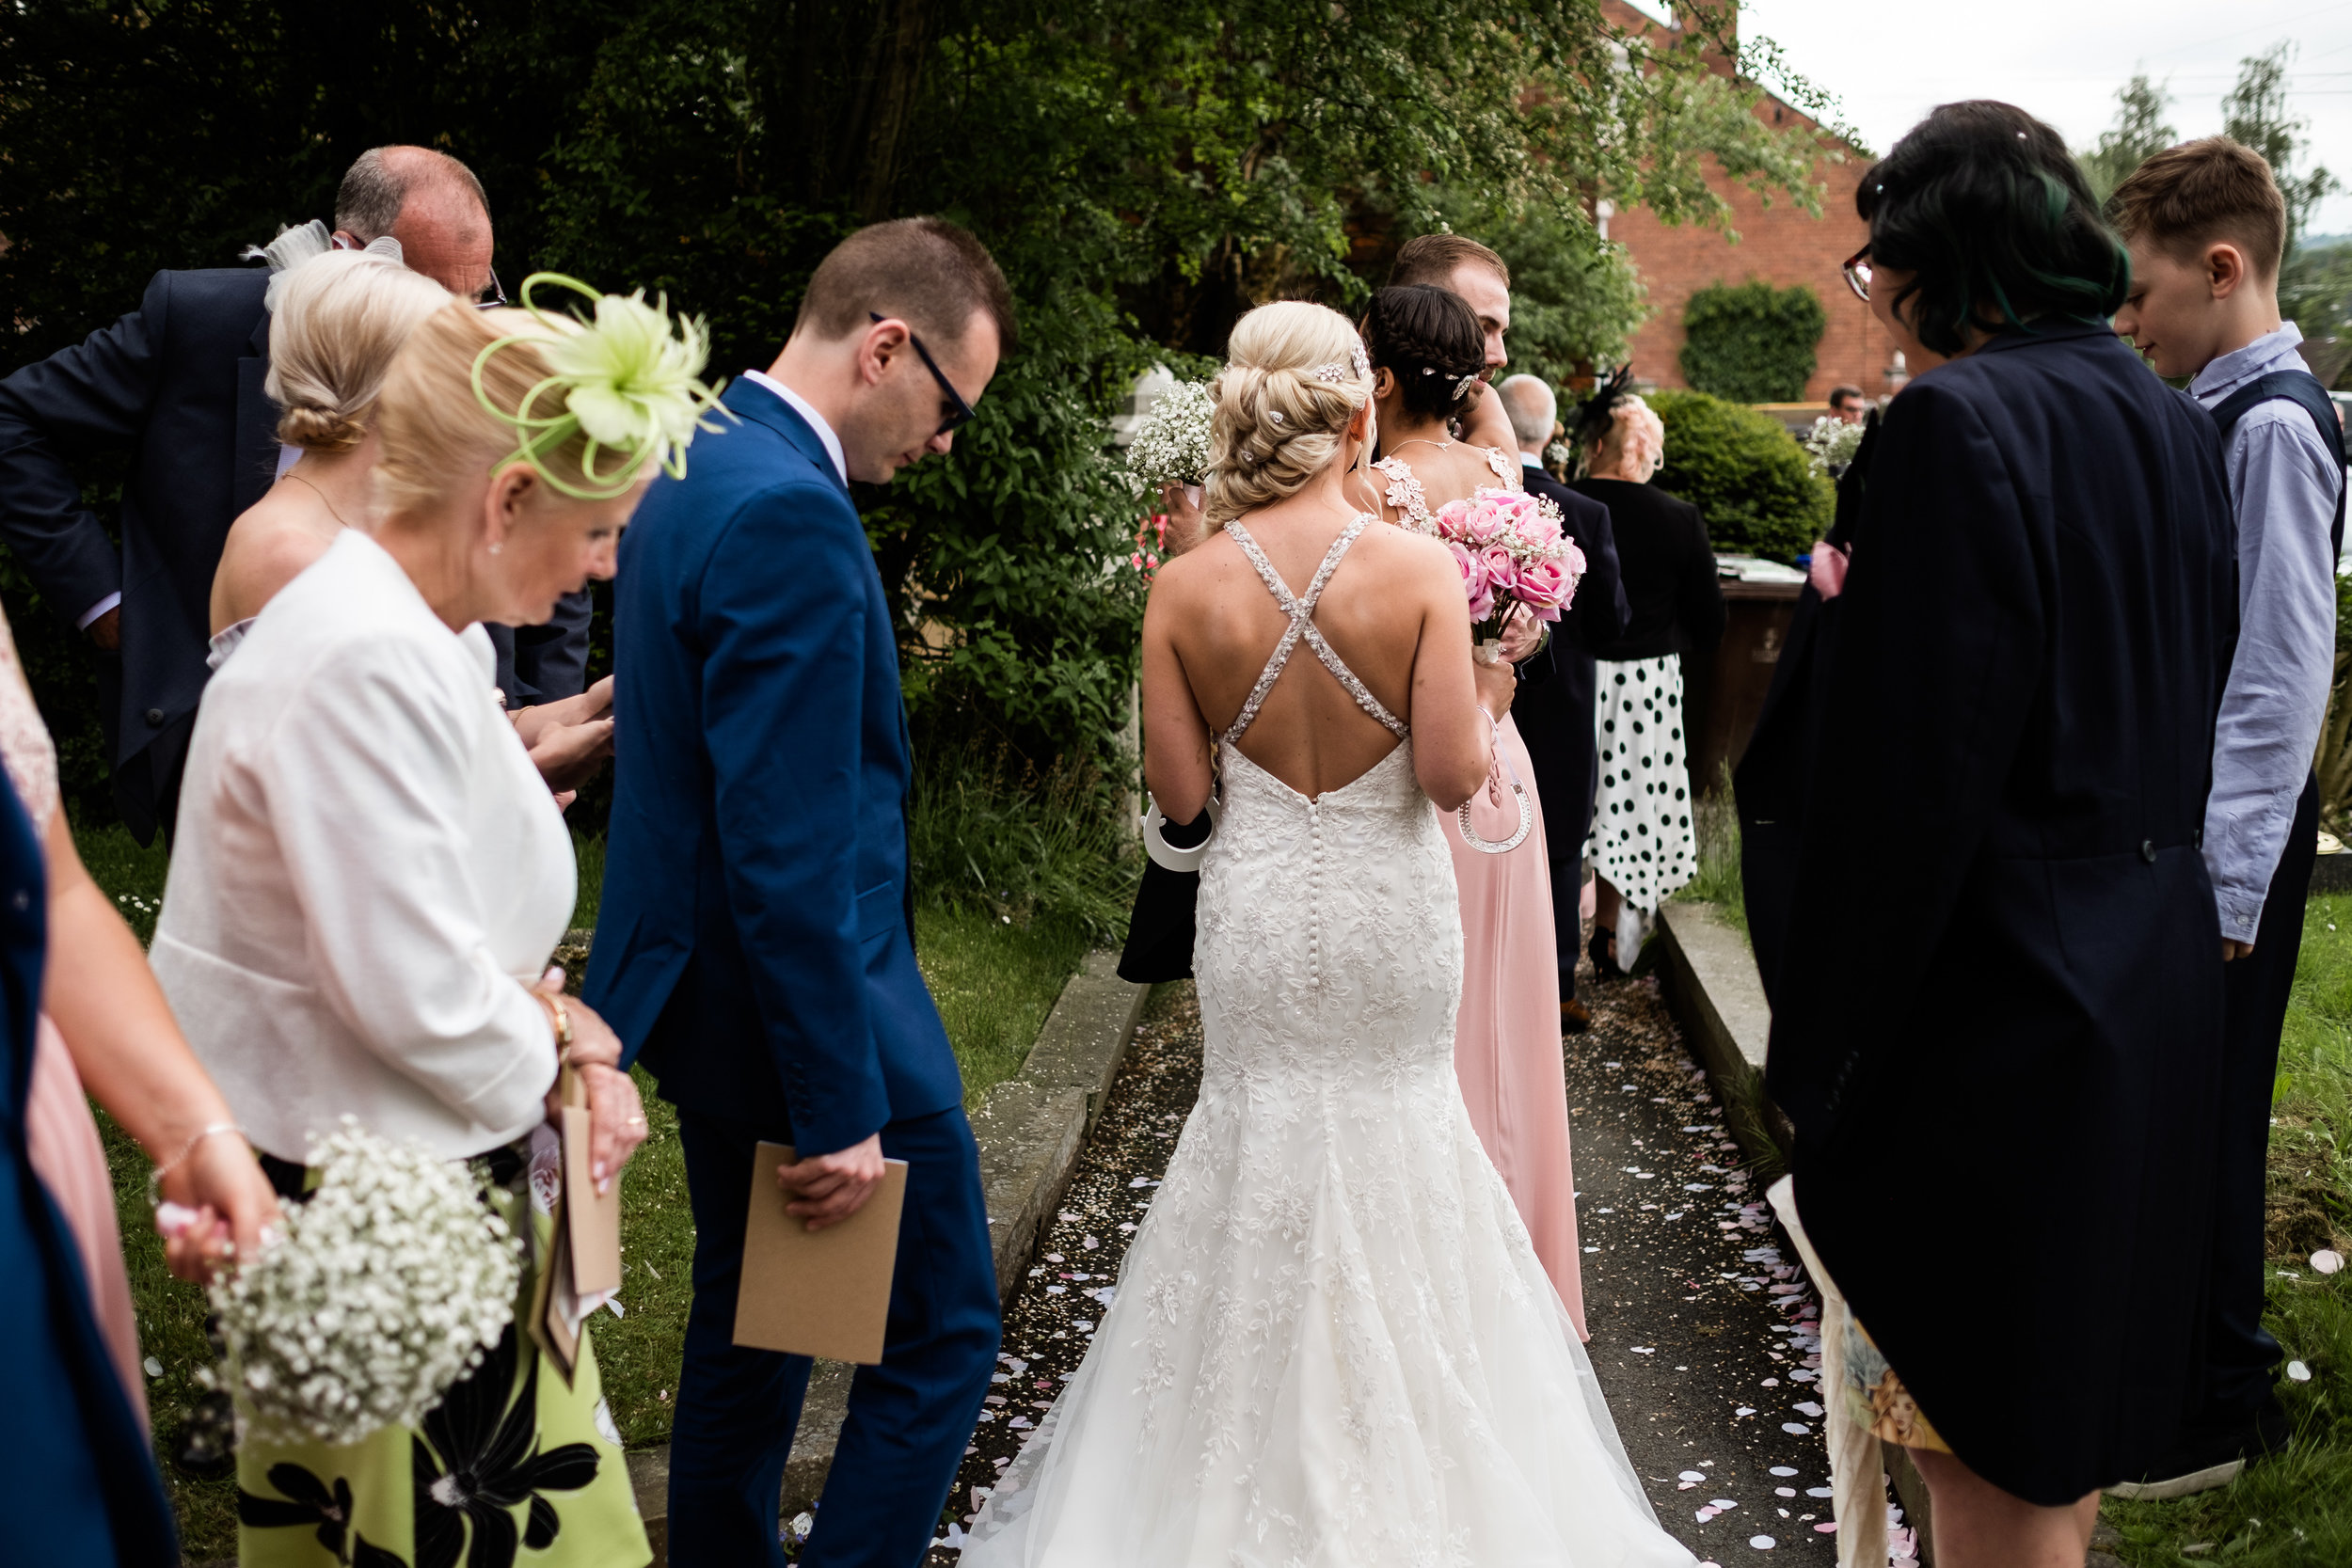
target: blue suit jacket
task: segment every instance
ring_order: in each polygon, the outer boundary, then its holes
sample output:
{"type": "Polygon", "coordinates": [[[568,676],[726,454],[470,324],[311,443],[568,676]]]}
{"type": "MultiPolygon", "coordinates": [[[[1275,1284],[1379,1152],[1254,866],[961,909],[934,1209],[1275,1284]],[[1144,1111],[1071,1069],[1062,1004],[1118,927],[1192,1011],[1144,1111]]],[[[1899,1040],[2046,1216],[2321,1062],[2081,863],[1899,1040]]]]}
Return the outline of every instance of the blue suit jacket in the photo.
{"type": "Polygon", "coordinates": [[[911,769],[891,610],[859,517],[817,434],[779,397],[739,379],[723,400],[742,420],[695,442],[688,479],[658,481],[624,537],[615,594],[616,777],[600,917],[584,994],[657,1076],[663,1098],[704,1114],[788,1129],[802,1156],[850,1147],[893,1121],[946,1110],[961,1101],[960,1071],[914,958],[904,811],[911,769]]]}

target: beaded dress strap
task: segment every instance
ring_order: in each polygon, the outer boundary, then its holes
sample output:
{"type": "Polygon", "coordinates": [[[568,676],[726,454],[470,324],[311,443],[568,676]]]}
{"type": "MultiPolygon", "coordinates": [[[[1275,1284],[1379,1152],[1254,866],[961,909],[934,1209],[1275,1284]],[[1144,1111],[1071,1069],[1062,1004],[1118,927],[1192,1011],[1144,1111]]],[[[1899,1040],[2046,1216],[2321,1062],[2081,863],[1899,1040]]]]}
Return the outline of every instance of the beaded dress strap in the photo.
{"type": "Polygon", "coordinates": [[[1289,618],[1289,624],[1232,724],[1217,739],[1233,742],[1251,725],[1262,705],[1298,642],[1303,639],[1327,669],[1365,712],[1401,739],[1407,736],[1407,727],[1389,711],[1343,661],[1311,620],[1321,594],[1346,551],[1374,518],[1367,514],[1359,515],[1332,544],[1303,596],[1294,596],[1252,537],[1238,521],[1228,522],[1225,531],[1234,539],[1289,618]]]}

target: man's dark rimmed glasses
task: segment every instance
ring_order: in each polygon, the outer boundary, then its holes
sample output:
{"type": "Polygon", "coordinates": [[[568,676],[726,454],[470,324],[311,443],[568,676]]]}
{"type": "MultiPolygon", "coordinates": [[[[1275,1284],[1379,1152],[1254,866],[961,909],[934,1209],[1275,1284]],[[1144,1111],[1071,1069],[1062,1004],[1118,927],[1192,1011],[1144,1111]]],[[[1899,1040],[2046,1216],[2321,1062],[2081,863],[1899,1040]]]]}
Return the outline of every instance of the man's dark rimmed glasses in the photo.
{"type": "Polygon", "coordinates": [[[1848,285],[1857,298],[1867,302],[1869,297],[1872,270],[1869,260],[1873,245],[1867,244],[1841,264],[1841,272],[1848,285]]]}
{"type": "MultiPolygon", "coordinates": [[[[934,435],[942,436],[949,434],[975,419],[975,412],[960,392],[941,371],[920,338],[909,328],[909,341],[942,391],[946,407],[943,420],[934,435]]],[[[869,320],[879,325],[887,318],[869,310],[869,320]]]]}

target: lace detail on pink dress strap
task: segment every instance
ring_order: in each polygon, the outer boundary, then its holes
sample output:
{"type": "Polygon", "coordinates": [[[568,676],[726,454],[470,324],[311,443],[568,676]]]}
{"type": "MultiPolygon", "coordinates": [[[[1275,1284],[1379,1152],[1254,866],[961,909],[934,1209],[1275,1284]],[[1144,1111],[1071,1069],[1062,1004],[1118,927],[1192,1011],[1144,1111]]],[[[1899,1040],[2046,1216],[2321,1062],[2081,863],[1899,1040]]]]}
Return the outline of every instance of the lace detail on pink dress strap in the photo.
{"type": "Polygon", "coordinates": [[[1520,466],[1499,447],[1487,447],[1483,449],[1490,468],[1498,478],[1503,487],[1515,489],[1523,488],[1520,466]]]}
{"type": "Polygon", "coordinates": [[[1407,727],[1389,711],[1343,662],[1311,622],[1311,614],[1340,561],[1365,528],[1375,520],[1370,514],[1359,514],[1332,544],[1303,596],[1294,596],[1248,531],[1237,521],[1227,523],[1225,531],[1236,542],[1277,600],[1290,623],[1232,725],[1216,739],[1233,742],[1252,724],[1263,701],[1298,642],[1304,641],[1361,709],[1401,739],[1407,737],[1407,727]]]}
{"type": "Polygon", "coordinates": [[[1432,524],[1424,487],[1409,466],[1401,458],[1392,455],[1374,462],[1372,467],[1388,477],[1385,502],[1400,514],[1406,524],[1422,531],[1430,531],[1432,524]]]}
{"type": "Polygon", "coordinates": [[[4,612],[0,614],[0,758],[38,835],[44,833],[60,798],[55,744],[27,685],[4,612]]]}

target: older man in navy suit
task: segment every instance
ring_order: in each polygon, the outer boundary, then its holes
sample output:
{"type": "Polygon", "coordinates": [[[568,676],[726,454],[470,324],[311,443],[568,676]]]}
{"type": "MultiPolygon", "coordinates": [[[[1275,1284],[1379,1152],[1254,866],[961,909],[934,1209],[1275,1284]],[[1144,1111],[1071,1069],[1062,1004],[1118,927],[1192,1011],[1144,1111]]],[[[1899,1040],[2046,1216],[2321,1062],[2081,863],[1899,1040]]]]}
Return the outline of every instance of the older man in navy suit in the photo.
{"type": "Polygon", "coordinates": [[[882,1364],[860,1368],[804,1566],[911,1568],[924,1556],[993,1373],[1000,1329],[992,1248],[958,1066],[914,959],[904,805],[912,774],[895,640],[897,618],[848,489],[948,447],[1012,338],[1010,299],[998,268],[970,233],[931,217],[860,230],[819,264],[780,358],[738,381],[723,400],[738,422],[695,448],[688,479],[656,483],[625,537],[616,596],[618,753],[606,882],[586,993],[676,1105],[697,1233],[694,1283],[670,1464],[670,1560],[680,1568],[783,1562],[777,1527],[780,1483],[810,1370],[808,1358],[735,1347],[731,1341],[756,1143],[790,1143],[797,1158],[771,1173],[811,1224],[838,1223],[867,1201],[891,1157],[910,1165],[882,1364]]]}
{"type": "MultiPolygon", "coordinates": [[[[85,632],[101,654],[105,723],[117,806],[142,843],[171,824],[186,745],[208,672],[210,588],[230,526],[282,472],[275,407],[263,392],[270,320],[263,302],[269,269],[255,266],[158,272],[137,309],[79,343],[0,379],[0,535],[53,608],[85,632]],[[73,461],[110,448],[134,454],[121,511],[120,547],[83,500],[73,461]]],[[[387,235],[399,243],[405,262],[463,297],[496,303],[491,225],[481,184],[461,162],[428,148],[394,146],[370,150],[353,163],[337,194],[335,245],[356,249],[387,235]]],[[[548,627],[491,630],[500,654],[500,683],[514,708],[580,693],[590,600],[568,594],[548,627]]]]}

